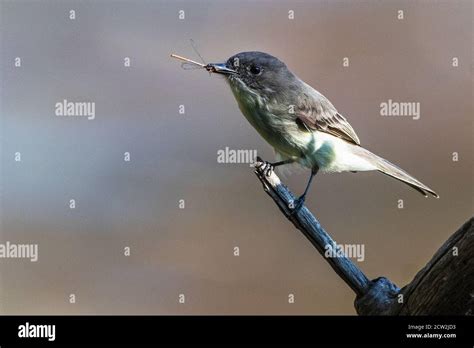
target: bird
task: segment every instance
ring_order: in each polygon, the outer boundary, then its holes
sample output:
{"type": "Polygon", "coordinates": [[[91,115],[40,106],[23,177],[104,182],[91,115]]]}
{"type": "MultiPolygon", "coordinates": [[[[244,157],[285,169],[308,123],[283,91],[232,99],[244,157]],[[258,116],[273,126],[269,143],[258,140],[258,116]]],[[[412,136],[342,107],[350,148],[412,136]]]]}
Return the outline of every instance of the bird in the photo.
{"type": "Polygon", "coordinates": [[[267,173],[271,173],[275,167],[295,163],[312,170],[304,191],[294,202],[293,209],[297,212],[304,203],[314,177],[318,173],[377,171],[405,183],[425,196],[431,195],[440,198],[436,192],[396,165],[362,147],[358,136],[347,120],[326,97],[294,74],[283,61],[267,53],[255,51],[234,54],[224,63],[210,63],[204,67],[210,72],[224,76],[243,115],[267,143],[274,148],[277,162],[267,162],[267,173]]]}

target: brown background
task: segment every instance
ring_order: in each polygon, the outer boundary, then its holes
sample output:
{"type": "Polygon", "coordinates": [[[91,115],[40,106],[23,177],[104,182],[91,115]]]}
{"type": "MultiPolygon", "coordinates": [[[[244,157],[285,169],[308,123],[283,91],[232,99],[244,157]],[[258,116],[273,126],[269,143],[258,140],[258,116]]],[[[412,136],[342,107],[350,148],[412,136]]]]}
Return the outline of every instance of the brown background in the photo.
{"type": "MultiPolygon", "coordinates": [[[[318,175],[307,203],[338,243],[364,243],[365,261],[359,264],[371,279],[384,274],[401,287],[410,281],[451,233],[473,214],[472,109],[472,1],[323,1],[305,2],[195,1],[181,2],[121,1],[25,2],[1,1],[2,220],[0,242],[39,243],[39,261],[0,259],[0,312],[6,314],[57,314],[61,313],[142,314],[354,314],[354,295],[313,248],[280,214],[246,164],[217,164],[217,149],[256,149],[265,159],[273,159],[273,151],[245,121],[224,81],[201,71],[184,71],[168,55],[173,52],[195,58],[188,39],[193,38],[207,61],[222,61],[239,51],[260,50],[280,57],[296,74],[326,95],[351,122],[364,146],[404,168],[437,191],[442,199],[426,199],[406,186],[377,173],[318,175]],[[96,119],[92,121],[54,117],[54,103],[64,100],[96,102],[96,119]],[[388,100],[421,102],[421,120],[379,116],[379,104],[388,100]],[[132,57],[132,69],[122,67],[124,56],[132,57]],[[24,65],[19,69],[13,67],[13,58],[20,56],[24,65]],[[186,305],[177,304],[178,293],[186,294],[186,305]],[[130,151],[133,161],[123,163],[123,152],[130,151]],[[13,162],[13,153],[22,152],[22,163],[13,162]],[[77,20],[69,21],[68,10],[76,9],[77,20]],[[75,211],[67,207],[71,197],[78,201],[75,211]],[[76,294],[77,304],[68,304],[69,293],[76,294]],[[178,10],[186,10],[186,20],[178,20],[178,10]],[[131,246],[131,257],[123,256],[123,247],[131,246]],[[397,20],[398,9],[405,10],[405,20],[397,20]],[[451,67],[452,57],[459,57],[459,68],[451,67]],[[178,115],[179,104],[186,105],[186,115],[178,115]],[[349,68],[342,67],[343,56],[351,59],[349,68]],[[186,209],[178,209],[177,200],[186,200],[186,209]],[[288,304],[288,293],[295,294],[295,304],[288,304]],[[232,255],[234,245],[240,247],[239,258],[232,255]],[[397,209],[397,200],[404,199],[405,209],[397,209]],[[288,20],[288,10],[295,10],[295,20],[288,20]],[[452,162],[452,152],[459,152],[459,162],[452,162]]],[[[289,176],[285,181],[297,194],[303,190],[308,172],[289,176]]]]}

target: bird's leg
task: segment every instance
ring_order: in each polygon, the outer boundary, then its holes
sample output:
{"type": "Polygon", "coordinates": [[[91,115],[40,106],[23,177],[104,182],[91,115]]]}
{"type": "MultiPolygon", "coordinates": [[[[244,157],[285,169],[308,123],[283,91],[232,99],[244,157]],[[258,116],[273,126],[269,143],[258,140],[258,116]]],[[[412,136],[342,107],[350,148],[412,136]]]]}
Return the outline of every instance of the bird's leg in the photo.
{"type": "Polygon", "coordinates": [[[259,157],[256,159],[264,163],[264,171],[263,169],[264,174],[268,177],[272,174],[274,168],[280,166],[287,164],[289,164],[295,162],[295,159],[289,159],[277,162],[272,163],[265,161],[264,161],[259,157]]]}
{"type": "Polygon", "coordinates": [[[308,181],[307,185],[302,195],[290,204],[290,208],[293,210],[291,214],[293,214],[298,211],[300,210],[303,205],[304,204],[306,195],[311,185],[312,181],[314,177],[318,172],[319,168],[320,167],[316,166],[312,168],[310,177],[308,181]]]}

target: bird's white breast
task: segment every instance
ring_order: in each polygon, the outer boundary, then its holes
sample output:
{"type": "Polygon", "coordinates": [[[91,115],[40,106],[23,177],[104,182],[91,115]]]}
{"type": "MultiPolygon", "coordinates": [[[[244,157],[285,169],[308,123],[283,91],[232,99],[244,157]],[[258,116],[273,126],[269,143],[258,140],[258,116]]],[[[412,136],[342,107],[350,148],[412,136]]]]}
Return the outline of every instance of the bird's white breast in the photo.
{"type": "Polygon", "coordinates": [[[284,158],[297,158],[301,165],[311,168],[317,165],[321,171],[326,172],[359,171],[374,170],[373,166],[364,159],[354,155],[353,146],[358,146],[324,132],[302,130],[295,121],[294,116],[288,114],[285,118],[285,113],[274,114],[274,110],[281,109],[281,106],[273,105],[274,101],[265,99],[237,80],[230,83],[231,88],[241,111],[249,122],[270,145],[284,158]]]}

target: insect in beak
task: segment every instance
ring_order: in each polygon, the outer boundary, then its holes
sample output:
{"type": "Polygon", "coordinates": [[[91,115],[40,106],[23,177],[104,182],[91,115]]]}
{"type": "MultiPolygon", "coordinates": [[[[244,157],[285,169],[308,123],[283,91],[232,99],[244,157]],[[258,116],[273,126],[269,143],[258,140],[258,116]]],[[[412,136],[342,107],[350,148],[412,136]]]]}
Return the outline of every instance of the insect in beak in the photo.
{"type": "Polygon", "coordinates": [[[223,74],[225,75],[234,74],[238,73],[234,70],[229,68],[224,64],[219,64],[213,63],[207,64],[203,64],[195,61],[175,54],[171,54],[171,57],[178,59],[184,62],[182,64],[183,69],[187,70],[192,69],[206,69],[208,72],[213,73],[223,74]]]}

